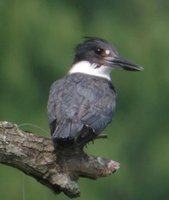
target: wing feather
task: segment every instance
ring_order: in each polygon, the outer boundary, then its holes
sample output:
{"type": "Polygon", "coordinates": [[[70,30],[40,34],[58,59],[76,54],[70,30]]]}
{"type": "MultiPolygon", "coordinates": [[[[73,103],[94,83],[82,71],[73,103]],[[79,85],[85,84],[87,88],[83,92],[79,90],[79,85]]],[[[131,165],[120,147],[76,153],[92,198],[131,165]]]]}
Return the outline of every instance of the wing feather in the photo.
{"type": "Polygon", "coordinates": [[[115,92],[112,87],[109,86],[111,85],[104,80],[100,89],[97,79],[93,86],[90,79],[87,83],[83,81],[83,76],[79,78],[75,77],[78,81],[73,80],[68,77],[55,82],[52,86],[50,92],[48,103],[48,116],[51,132],[53,138],[59,138],[63,139],[68,138],[77,138],[80,133],[84,127],[88,127],[94,131],[97,134],[101,133],[107,124],[111,122],[112,117],[115,107],[115,92]]]}

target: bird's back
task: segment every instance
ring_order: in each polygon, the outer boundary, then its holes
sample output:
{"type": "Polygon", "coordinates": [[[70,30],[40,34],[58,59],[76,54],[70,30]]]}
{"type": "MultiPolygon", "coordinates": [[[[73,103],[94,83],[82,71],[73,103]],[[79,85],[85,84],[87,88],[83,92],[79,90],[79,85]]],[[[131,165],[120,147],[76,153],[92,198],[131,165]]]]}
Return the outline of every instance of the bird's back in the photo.
{"type": "Polygon", "coordinates": [[[103,78],[100,78],[79,73],[76,73],[65,76],[64,78],[54,82],[51,88],[48,103],[48,116],[52,137],[53,139],[58,140],[77,139],[84,129],[90,129],[96,135],[100,134],[111,121],[113,113],[115,109],[115,102],[116,94],[113,86],[111,82],[103,78]]]}

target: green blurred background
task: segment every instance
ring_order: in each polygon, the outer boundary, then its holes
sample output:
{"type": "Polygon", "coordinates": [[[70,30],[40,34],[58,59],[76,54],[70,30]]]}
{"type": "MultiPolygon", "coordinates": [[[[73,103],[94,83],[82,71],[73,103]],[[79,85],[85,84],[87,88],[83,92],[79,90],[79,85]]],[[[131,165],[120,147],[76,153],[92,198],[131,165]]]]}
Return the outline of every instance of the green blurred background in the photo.
{"type": "MultiPolygon", "coordinates": [[[[113,71],[112,78],[118,92],[117,101],[117,109],[112,124],[104,131],[109,135],[109,139],[96,141],[94,145],[90,144],[87,149],[88,153],[113,159],[121,163],[121,168],[116,174],[94,181],[87,179],[80,179],[81,195],[77,200],[116,200],[169,199],[169,125],[168,121],[169,113],[169,2],[165,0],[128,0],[124,1],[107,0],[103,1],[91,0],[20,0],[0,0],[0,120],[7,120],[17,123],[22,129],[32,131],[37,134],[49,136],[46,112],[46,104],[51,83],[65,74],[71,65],[74,52],[74,46],[81,41],[83,36],[96,36],[105,38],[116,46],[121,55],[136,63],[141,64],[146,69],[141,73],[134,73],[122,71],[113,71]],[[41,129],[25,124],[29,122],[40,127],[41,129]]],[[[15,169],[4,165],[0,165],[0,200],[39,200],[64,200],[68,199],[64,194],[55,195],[47,188],[15,169]]]]}

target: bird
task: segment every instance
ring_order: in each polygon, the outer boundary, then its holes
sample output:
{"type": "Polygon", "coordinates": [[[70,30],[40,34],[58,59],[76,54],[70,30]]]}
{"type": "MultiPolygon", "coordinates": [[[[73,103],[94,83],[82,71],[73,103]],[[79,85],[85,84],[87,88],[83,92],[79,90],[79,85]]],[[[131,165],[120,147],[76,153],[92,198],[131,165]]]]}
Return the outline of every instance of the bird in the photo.
{"type": "Polygon", "coordinates": [[[142,71],[144,67],[133,63],[121,57],[115,47],[106,40],[98,37],[85,37],[83,41],[76,46],[74,59],[67,74],[62,78],[54,82],[50,88],[49,96],[47,106],[48,119],[52,140],[56,149],[58,145],[80,145],[82,146],[90,141],[92,141],[101,134],[106,127],[111,123],[116,107],[116,91],[111,79],[111,72],[115,69],[121,69],[131,71],[142,71]]]}

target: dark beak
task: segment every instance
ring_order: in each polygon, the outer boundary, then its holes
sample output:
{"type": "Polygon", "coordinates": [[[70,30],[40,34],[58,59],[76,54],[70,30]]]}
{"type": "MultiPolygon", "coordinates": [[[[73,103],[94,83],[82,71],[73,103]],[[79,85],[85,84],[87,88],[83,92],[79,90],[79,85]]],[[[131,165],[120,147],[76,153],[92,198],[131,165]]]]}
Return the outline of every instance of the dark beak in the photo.
{"type": "Polygon", "coordinates": [[[123,58],[119,57],[115,57],[111,58],[109,56],[109,58],[105,60],[108,62],[110,62],[108,63],[112,66],[110,67],[119,68],[119,67],[125,70],[132,71],[143,71],[144,68],[141,66],[135,64],[123,58]]]}

